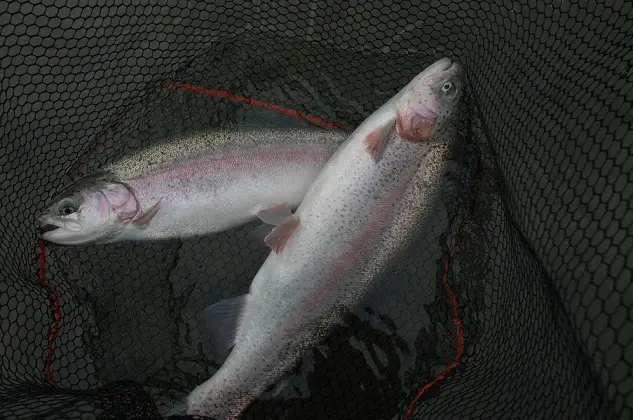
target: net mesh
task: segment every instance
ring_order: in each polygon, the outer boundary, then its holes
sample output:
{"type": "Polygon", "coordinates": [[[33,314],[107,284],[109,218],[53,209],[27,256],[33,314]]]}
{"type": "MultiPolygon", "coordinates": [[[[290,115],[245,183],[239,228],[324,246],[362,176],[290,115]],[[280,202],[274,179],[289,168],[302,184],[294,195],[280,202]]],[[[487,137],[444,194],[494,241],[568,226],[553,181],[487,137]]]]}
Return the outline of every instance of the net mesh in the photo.
{"type": "Polygon", "coordinates": [[[437,214],[403,261],[388,275],[390,287],[376,291],[359,311],[351,314],[272,391],[248,408],[245,418],[470,418],[633,418],[633,374],[632,197],[633,5],[623,1],[435,1],[419,2],[249,1],[203,2],[145,0],[132,6],[122,1],[0,1],[0,226],[4,236],[0,244],[0,418],[160,418],[184,416],[184,397],[220,367],[195,316],[201,309],[219,300],[244,293],[269,252],[247,236],[257,223],[194,239],[71,247],[39,244],[34,215],[70,181],[145,146],[211,127],[243,128],[263,115],[272,124],[318,125],[327,129],[351,130],[431,62],[447,54],[465,65],[468,89],[461,165],[447,182],[437,214]]]}

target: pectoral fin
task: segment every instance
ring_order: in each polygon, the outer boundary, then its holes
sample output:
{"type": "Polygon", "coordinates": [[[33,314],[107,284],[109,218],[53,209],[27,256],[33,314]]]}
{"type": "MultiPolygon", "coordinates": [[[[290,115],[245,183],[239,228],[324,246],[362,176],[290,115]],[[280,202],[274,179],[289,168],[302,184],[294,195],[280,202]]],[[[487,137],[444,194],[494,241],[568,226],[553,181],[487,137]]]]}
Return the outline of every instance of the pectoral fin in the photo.
{"type": "Polygon", "coordinates": [[[300,220],[298,215],[293,215],[288,217],[271,231],[264,239],[266,245],[270,247],[275,253],[281,253],[286,246],[288,241],[300,228],[300,220]]]}
{"type": "Polygon", "coordinates": [[[141,214],[138,218],[134,219],[132,223],[137,226],[142,227],[147,226],[156,215],[160,207],[160,204],[162,200],[162,196],[157,203],[141,214]]]}
{"type": "Polygon", "coordinates": [[[364,141],[365,149],[375,160],[379,160],[383,152],[387,146],[395,125],[395,115],[394,118],[389,120],[372,131],[367,135],[364,141]]]}

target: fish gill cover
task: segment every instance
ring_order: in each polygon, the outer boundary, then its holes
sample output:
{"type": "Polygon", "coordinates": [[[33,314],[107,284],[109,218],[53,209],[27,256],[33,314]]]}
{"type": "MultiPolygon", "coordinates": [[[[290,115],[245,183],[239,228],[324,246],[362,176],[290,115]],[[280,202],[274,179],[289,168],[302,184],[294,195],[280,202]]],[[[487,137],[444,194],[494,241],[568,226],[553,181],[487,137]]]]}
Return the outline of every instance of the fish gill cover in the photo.
{"type": "Polygon", "coordinates": [[[3,208],[0,279],[0,418],[159,418],[183,416],[186,394],[213,375],[223,361],[211,345],[196,314],[210,304],[244,293],[269,252],[253,236],[258,221],[197,238],[64,247],[39,241],[35,218],[68,183],[143,148],[214,129],[244,130],[265,120],[267,127],[318,125],[324,130],[349,132],[431,62],[447,55],[464,65],[467,90],[460,148],[454,155],[455,169],[446,180],[437,213],[401,263],[387,276],[390,286],[376,291],[285,378],[250,407],[245,418],[297,419],[416,418],[631,418],[633,414],[633,348],[631,204],[633,65],[633,8],[629,2],[524,1],[334,2],[143,2],[137,5],[70,2],[0,2],[0,196],[3,208]]]}

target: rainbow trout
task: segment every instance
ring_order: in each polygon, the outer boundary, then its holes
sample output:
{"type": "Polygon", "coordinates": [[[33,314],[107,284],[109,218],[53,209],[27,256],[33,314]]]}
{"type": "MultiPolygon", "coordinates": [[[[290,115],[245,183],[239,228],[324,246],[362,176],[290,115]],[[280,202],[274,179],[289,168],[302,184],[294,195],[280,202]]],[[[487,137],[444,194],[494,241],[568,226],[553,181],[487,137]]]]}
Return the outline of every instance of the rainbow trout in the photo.
{"type": "Polygon", "coordinates": [[[247,294],[218,302],[203,311],[215,349],[231,352],[215,375],[192,391],[188,397],[187,414],[208,416],[219,419],[239,417],[256,398],[296,365],[305,352],[322,340],[339,320],[344,311],[353,310],[414,241],[432,210],[457,137],[457,122],[463,89],[463,71],[460,65],[445,57],[427,68],[360,124],[324,166],[293,215],[287,202],[260,209],[258,215],[263,221],[276,226],[264,239],[272,251],[254,278],[247,294]]]}
{"type": "Polygon", "coordinates": [[[216,130],[181,137],[175,141],[157,145],[121,159],[71,185],[50,203],[38,219],[44,231],[43,238],[51,242],[66,245],[81,245],[91,243],[109,243],[128,240],[156,240],[197,236],[226,230],[254,220],[259,209],[281,202],[297,207],[311,184],[327,161],[347,137],[343,132],[320,129],[286,128],[251,128],[235,131],[216,130]]]}

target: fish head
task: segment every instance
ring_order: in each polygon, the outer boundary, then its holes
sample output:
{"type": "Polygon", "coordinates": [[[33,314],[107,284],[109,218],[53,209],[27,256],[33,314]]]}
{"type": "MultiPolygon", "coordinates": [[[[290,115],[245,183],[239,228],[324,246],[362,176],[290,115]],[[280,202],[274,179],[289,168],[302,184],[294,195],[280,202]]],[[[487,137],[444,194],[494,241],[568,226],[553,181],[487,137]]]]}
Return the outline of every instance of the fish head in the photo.
{"type": "Polygon", "coordinates": [[[448,58],[442,58],[431,65],[419,74],[408,84],[403,88],[396,102],[396,132],[402,139],[410,141],[427,141],[440,140],[443,129],[450,126],[460,104],[464,89],[463,74],[463,69],[461,65],[448,58]]]}
{"type": "Polygon", "coordinates": [[[140,205],[133,190],[126,184],[122,182],[95,177],[86,177],[69,187],[48,203],[44,211],[38,219],[43,232],[42,238],[47,241],[64,245],[78,245],[103,241],[114,236],[124,228],[127,223],[133,220],[140,210],[140,205]]]}

